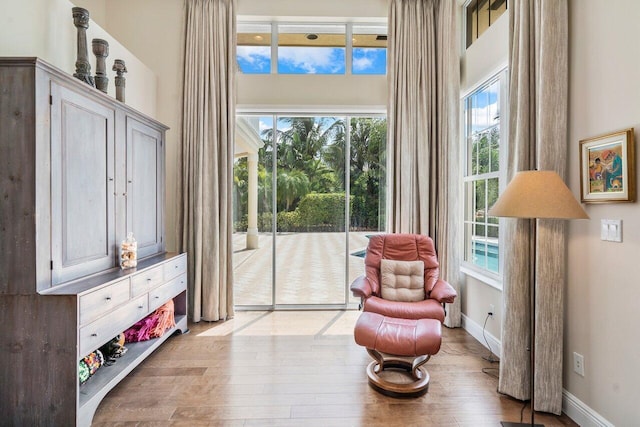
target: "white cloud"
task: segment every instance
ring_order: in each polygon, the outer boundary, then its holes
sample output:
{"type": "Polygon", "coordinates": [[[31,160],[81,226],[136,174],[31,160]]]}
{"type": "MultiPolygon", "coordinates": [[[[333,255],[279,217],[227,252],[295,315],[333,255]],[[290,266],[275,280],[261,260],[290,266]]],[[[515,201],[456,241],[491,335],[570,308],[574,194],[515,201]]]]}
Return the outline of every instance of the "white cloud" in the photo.
{"type": "Polygon", "coordinates": [[[262,134],[262,132],[268,129],[272,129],[272,120],[269,120],[269,123],[268,123],[261,118],[259,122],[259,133],[262,134]]]}
{"type": "Polygon", "coordinates": [[[236,54],[238,58],[242,59],[253,65],[258,64],[262,64],[270,62],[270,47],[258,46],[238,46],[236,54]]]}
{"type": "Polygon", "coordinates": [[[354,48],[354,51],[356,51],[365,55],[370,54],[377,54],[380,52],[381,48],[354,48]]]}
{"type": "Polygon", "coordinates": [[[316,73],[322,69],[329,69],[333,70],[340,69],[345,64],[336,64],[336,59],[333,48],[319,48],[279,47],[278,51],[279,61],[285,62],[302,69],[311,74],[316,73]]]}
{"type": "Polygon", "coordinates": [[[497,122],[496,117],[498,114],[498,106],[497,102],[481,108],[473,108],[471,111],[472,122],[475,129],[479,129],[484,128],[495,125],[497,122]]]}
{"type": "Polygon", "coordinates": [[[371,68],[373,64],[373,60],[372,59],[365,56],[358,58],[353,58],[353,68],[355,71],[359,71],[366,70],[371,68]]]}

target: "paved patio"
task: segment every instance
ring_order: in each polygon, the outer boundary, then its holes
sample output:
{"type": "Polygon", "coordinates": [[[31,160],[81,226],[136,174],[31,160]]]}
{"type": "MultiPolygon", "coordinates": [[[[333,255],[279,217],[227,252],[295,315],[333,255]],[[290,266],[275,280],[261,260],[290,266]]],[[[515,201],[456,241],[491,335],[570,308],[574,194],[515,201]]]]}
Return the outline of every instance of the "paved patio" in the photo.
{"type": "MultiPolygon", "coordinates": [[[[276,235],[276,304],[344,304],[346,291],[352,280],[364,273],[363,257],[348,255],[349,273],[346,281],[345,232],[327,232],[325,233],[281,233],[276,235]]],[[[234,233],[234,297],[236,305],[271,305],[273,237],[271,233],[259,234],[259,249],[246,249],[246,233],[234,233]]],[[[365,249],[368,242],[367,236],[373,232],[349,232],[349,254],[365,249]]],[[[349,303],[360,302],[348,292],[349,303]]]]}

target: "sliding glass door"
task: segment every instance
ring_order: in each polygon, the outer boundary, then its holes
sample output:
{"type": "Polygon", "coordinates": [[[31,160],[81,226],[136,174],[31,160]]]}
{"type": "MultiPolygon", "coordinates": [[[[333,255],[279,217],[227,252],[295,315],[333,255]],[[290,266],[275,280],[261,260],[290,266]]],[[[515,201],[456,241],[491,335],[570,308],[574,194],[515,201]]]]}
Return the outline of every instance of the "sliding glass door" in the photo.
{"type": "Polygon", "coordinates": [[[364,272],[363,256],[369,234],[384,230],[384,156],[386,145],[386,120],[378,117],[312,116],[238,116],[234,178],[234,295],[237,308],[298,308],[311,307],[342,308],[358,302],[349,297],[348,286],[353,279],[364,272]]]}

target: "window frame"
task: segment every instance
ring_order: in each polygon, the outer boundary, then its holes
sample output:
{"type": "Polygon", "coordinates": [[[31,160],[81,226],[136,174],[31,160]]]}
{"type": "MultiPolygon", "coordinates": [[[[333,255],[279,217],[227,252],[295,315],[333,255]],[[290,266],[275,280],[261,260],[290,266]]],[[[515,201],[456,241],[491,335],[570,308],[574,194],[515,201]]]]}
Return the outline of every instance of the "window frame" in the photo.
{"type": "MultiPolygon", "coordinates": [[[[462,239],[463,255],[460,267],[460,271],[499,290],[503,289],[502,280],[503,276],[504,256],[501,250],[504,246],[502,221],[500,218],[496,225],[498,229],[498,272],[495,272],[466,260],[468,243],[465,228],[476,223],[468,220],[469,216],[467,210],[475,206],[467,206],[467,199],[474,196],[467,194],[467,186],[468,182],[474,182],[497,178],[499,194],[504,190],[506,174],[506,145],[508,138],[508,70],[506,66],[494,72],[462,94],[460,101],[462,118],[461,122],[462,166],[462,194],[463,202],[461,207],[463,228],[462,239]],[[500,134],[499,139],[499,166],[497,171],[478,174],[471,174],[469,165],[470,135],[470,111],[467,107],[471,96],[495,83],[499,83],[500,92],[498,101],[500,134]]],[[[494,126],[487,126],[483,131],[491,128],[494,126]]],[[[485,206],[485,211],[490,207],[485,206]]]]}
{"type": "MultiPolygon", "coordinates": [[[[310,21],[284,21],[266,20],[262,21],[238,19],[237,28],[237,33],[251,32],[244,30],[265,26],[271,26],[270,61],[270,72],[254,73],[245,73],[238,64],[238,71],[247,75],[326,75],[347,76],[351,75],[356,76],[384,76],[388,75],[388,64],[386,60],[384,73],[353,73],[353,27],[361,28],[378,29],[386,35],[388,35],[388,25],[386,21],[378,21],[374,19],[369,19],[365,21],[332,21],[328,22],[310,21]],[[280,27],[301,27],[313,29],[319,26],[337,26],[335,25],[343,26],[345,30],[345,64],[345,73],[278,73],[278,59],[279,37],[280,27]]],[[[388,57],[388,45],[383,49],[387,50],[385,56],[388,57]]],[[[238,46],[245,46],[236,44],[236,53],[238,46]]]]}

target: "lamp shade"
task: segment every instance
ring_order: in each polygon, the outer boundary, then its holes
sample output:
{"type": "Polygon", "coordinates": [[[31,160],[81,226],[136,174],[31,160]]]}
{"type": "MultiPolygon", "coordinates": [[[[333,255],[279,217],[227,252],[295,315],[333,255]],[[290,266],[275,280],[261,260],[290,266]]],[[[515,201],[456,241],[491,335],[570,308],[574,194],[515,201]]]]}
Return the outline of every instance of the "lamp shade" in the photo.
{"type": "Polygon", "coordinates": [[[490,216],[501,217],[562,219],[588,219],[589,217],[558,174],[553,171],[521,171],[516,174],[488,213],[490,216]]]}

